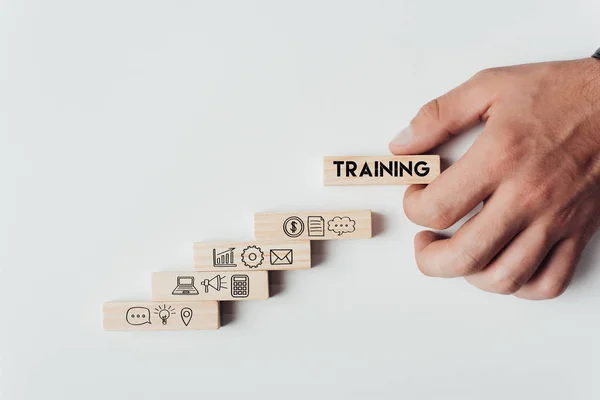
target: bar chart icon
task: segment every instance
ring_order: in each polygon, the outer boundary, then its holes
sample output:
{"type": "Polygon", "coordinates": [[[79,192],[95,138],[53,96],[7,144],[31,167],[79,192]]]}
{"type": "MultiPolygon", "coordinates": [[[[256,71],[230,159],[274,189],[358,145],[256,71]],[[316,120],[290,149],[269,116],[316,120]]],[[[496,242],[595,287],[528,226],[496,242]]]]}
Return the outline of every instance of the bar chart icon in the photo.
{"type": "Polygon", "coordinates": [[[235,248],[230,248],[222,252],[217,253],[217,249],[213,249],[213,267],[237,267],[237,264],[234,263],[234,252],[235,248]]]}

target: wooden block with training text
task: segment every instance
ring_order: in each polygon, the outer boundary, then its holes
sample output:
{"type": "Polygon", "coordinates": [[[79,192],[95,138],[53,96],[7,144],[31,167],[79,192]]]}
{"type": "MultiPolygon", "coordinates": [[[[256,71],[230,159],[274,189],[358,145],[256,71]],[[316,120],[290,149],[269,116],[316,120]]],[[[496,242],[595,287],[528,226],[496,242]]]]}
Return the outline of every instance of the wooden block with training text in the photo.
{"type": "Polygon", "coordinates": [[[103,305],[103,325],[105,330],[136,330],[140,331],[151,330],[215,330],[220,328],[219,305],[217,301],[211,301],[193,302],[189,301],[179,302],[140,302],[108,302],[103,305]]]}
{"type": "Polygon", "coordinates": [[[324,158],[324,186],[343,185],[396,185],[429,184],[440,174],[440,155],[411,155],[409,156],[339,156],[328,156],[324,158]]]}
{"type": "Polygon", "coordinates": [[[266,271],[252,271],[228,272],[224,271],[206,272],[193,271],[189,272],[172,272],[155,272],[152,276],[152,301],[192,301],[215,300],[221,301],[232,300],[257,300],[269,298],[268,274],[266,271]]]}
{"type": "Polygon", "coordinates": [[[194,270],[205,271],[227,271],[250,270],[282,270],[307,269],[311,267],[310,241],[304,241],[285,242],[269,241],[239,242],[200,242],[194,243],[194,270]]]}
{"type": "Polygon", "coordinates": [[[372,231],[371,210],[353,210],[348,211],[306,212],[274,213],[256,213],[254,230],[256,239],[270,239],[275,240],[284,239],[322,240],[372,238],[372,231]]]}

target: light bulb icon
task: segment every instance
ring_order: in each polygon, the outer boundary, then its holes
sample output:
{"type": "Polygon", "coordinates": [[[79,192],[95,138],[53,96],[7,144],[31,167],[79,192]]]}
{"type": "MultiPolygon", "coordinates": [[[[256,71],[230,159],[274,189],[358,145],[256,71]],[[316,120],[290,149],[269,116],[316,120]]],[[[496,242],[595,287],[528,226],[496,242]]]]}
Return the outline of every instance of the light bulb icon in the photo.
{"type": "Polygon", "coordinates": [[[167,310],[163,309],[159,311],[159,317],[161,318],[163,326],[167,324],[168,317],[169,319],[170,314],[167,310]]]}
{"type": "Polygon", "coordinates": [[[162,325],[167,325],[168,320],[170,316],[175,314],[175,311],[170,304],[168,307],[164,304],[161,306],[159,306],[154,309],[154,314],[158,315],[162,322],[162,325]]]}

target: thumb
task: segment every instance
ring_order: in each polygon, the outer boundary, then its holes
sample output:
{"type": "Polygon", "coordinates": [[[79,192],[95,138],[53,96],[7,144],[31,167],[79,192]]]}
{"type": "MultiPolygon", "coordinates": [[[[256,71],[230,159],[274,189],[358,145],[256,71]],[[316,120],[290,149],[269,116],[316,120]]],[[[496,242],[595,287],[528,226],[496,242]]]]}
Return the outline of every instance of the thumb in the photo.
{"type": "Polygon", "coordinates": [[[389,144],[390,151],[396,155],[424,153],[449,140],[451,136],[474,126],[487,117],[486,114],[490,107],[494,96],[494,84],[497,79],[494,72],[487,70],[479,73],[469,80],[447,93],[423,106],[407,128],[403,129],[389,144]]]}

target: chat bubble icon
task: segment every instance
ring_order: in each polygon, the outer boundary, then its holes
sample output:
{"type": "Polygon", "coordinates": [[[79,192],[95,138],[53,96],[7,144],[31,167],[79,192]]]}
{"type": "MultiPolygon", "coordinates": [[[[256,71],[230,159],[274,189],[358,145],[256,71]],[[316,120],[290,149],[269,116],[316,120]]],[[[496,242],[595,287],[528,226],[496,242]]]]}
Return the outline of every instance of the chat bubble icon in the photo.
{"type": "Polygon", "coordinates": [[[126,320],[129,324],[134,326],[138,326],[146,324],[151,324],[150,319],[150,310],[145,307],[132,307],[127,310],[126,316],[126,320]]]}
{"type": "Polygon", "coordinates": [[[356,222],[348,217],[336,217],[328,221],[328,230],[336,233],[340,236],[345,233],[351,233],[355,231],[355,226],[356,222]]]}

